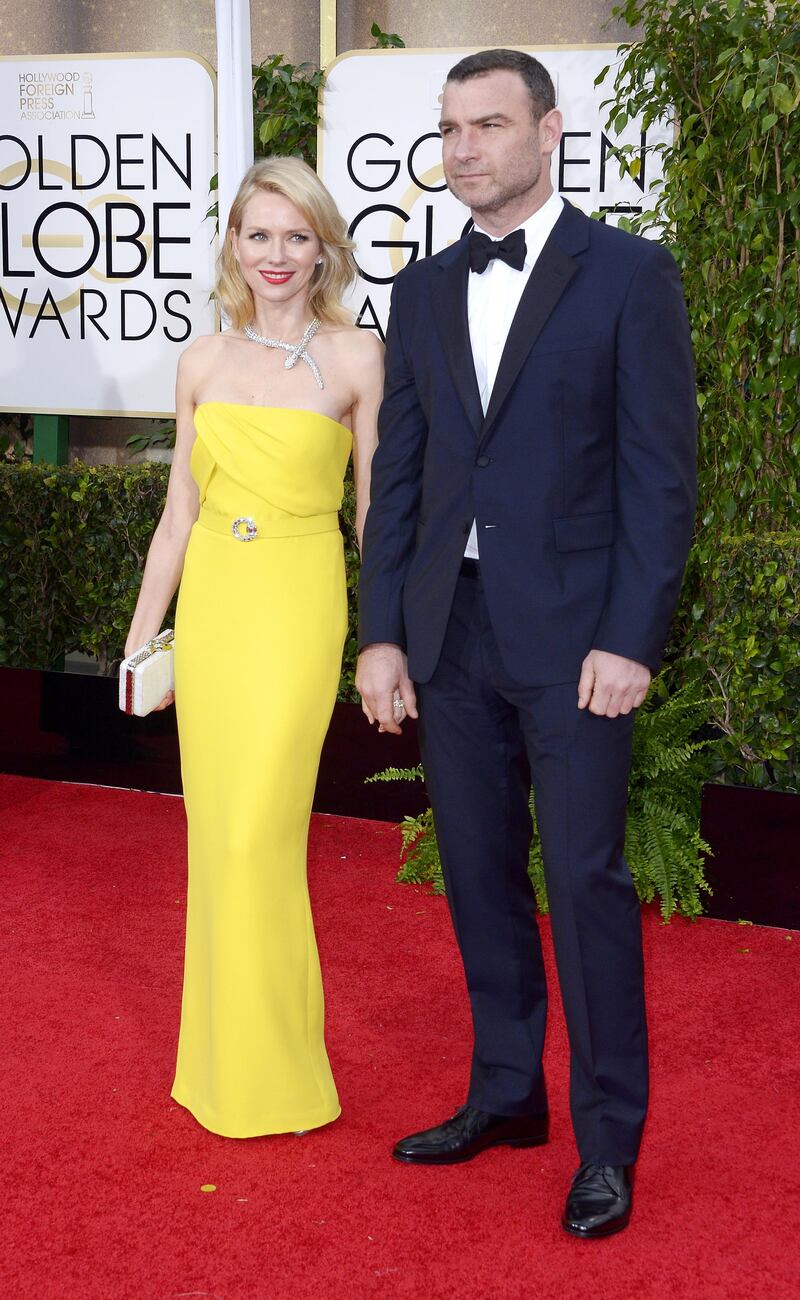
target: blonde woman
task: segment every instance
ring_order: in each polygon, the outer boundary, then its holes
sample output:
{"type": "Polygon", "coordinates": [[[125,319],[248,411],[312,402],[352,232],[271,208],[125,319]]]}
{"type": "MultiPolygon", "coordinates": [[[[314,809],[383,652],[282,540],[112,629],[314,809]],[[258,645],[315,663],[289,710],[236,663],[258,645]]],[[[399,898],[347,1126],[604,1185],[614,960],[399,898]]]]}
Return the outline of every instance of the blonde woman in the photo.
{"type": "Polygon", "coordinates": [[[337,519],[346,467],[352,450],[357,498],[357,533],[361,542],[382,380],[382,347],[372,334],[354,327],[340,302],[355,270],[345,223],[315,172],[296,159],[259,161],[246,175],[233,205],[219,265],[217,295],[232,328],[194,341],[180,358],[177,383],[177,440],[165,509],[154,535],[125,654],[156,635],[179,582],[175,647],[176,701],[188,828],[189,872],[184,988],[174,1096],[206,1129],[232,1138],[311,1129],[335,1120],[340,1110],[323,1037],[323,993],[306,881],[307,832],[320,753],[335,699],[346,627],[346,595],[342,540],[337,519]]]}

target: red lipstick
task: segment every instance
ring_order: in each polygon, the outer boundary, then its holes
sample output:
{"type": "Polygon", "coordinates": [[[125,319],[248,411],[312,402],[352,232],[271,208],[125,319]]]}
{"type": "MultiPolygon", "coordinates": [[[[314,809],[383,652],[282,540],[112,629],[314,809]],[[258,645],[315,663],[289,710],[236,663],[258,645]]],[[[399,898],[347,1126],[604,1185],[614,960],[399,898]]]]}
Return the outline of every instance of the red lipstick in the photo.
{"type": "Polygon", "coordinates": [[[293,271],[265,271],[263,270],[258,272],[266,282],[273,285],[281,285],[287,283],[294,273],[293,271]]]}

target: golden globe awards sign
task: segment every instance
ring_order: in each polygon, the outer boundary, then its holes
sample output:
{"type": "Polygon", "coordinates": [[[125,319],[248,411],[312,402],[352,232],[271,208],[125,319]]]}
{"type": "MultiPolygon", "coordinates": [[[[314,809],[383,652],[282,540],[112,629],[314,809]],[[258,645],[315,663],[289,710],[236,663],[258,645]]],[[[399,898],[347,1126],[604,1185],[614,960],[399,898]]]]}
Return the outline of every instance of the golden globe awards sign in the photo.
{"type": "Polygon", "coordinates": [[[216,317],[209,296],[213,281],[213,229],[205,217],[215,165],[214,76],[203,62],[191,56],[129,55],[66,56],[0,60],[0,410],[27,412],[166,414],[174,409],[175,368],[179,352],[197,334],[213,331],[216,317]]]}
{"type": "MultiPolygon", "coordinates": [[[[319,173],[346,217],[355,243],[360,276],[348,302],[359,324],[384,336],[392,281],[406,263],[437,252],[462,236],[469,223],[469,211],[447,191],[443,177],[438,123],[446,72],[470,50],[444,49],[432,51],[398,50],[352,52],[337,59],[326,76],[319,143],[319,173]]],[[[550,165],[554,187],[567,199],[589,213],[600,212],[608,222],[641,209],[653,184],[661,180],[653,156],[644,153],[644,147],[671,138],[671,128],[660,122],[645,132],[631,120],[622,136],[609,135],[605,128],[607,113],[599,105],[612,94],[608,83],[596,88],[593,82],[605,66],[614,62],[616,46],[527,49],[545,65],[555,82],[557,101],[564,118],[564,137],[550,165]],[[643,163],[638,178],[620,177],[618,146],[634,143],[643,163]]]]}

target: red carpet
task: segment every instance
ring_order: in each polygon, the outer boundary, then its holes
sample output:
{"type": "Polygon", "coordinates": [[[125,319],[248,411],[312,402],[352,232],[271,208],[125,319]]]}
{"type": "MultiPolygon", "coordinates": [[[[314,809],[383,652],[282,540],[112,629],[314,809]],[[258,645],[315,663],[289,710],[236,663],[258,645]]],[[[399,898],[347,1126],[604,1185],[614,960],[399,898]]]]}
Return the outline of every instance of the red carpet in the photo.
{"type": "Polygon", "coordinates": [[[576,1158],[567,1114],[565,1033],[558,1006],[553,1006],[548,1049],[554,1139],[539,1151],[493,1150],[468,1166],[430,1170],[401,1167],[387,1157],[394,1137],[439,1119],[463,1100],[469,1048],[465,993],[443,901],[394,882],[398,833],[383,824],[316,817],[312,832],[311,882],[328,999],[328,1043],[345,1113],[336,1124],[308,1136],[235,1141],[210,1136],[168,1098],[179,1009],[184,891],[183,808],[174,798],[1,777],[3,937],[0,976],[4,1008],[1,1296],[10,1300],[171,1300],[186,1296],[232,1300],[354,1300],[374,1296],[469,1300],[649,1300],[800,1296],[795,1218],[800,1190],[800,934],[710,922],[662,924],[651,910],[645,916],[654,1085],[651,1118],[639,1167],[634,1222],[625,1234],[601,1243],[576,1242],[562,1233],[557,1219],[576,1158]]]}

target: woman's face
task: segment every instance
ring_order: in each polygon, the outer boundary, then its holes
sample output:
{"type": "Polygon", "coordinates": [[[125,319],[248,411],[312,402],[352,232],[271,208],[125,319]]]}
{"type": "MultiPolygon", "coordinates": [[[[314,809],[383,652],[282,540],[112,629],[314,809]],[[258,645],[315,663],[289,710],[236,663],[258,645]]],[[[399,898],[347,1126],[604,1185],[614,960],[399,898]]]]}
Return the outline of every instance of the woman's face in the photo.
{"type": "Polygon", "coordinates": [[[286,197],[278,193],[261,191],[252,196],[245,205],[240,230],[231,234],[233,249],[243,275],[256,300],[272,305],[284,304],[300,295],[308,297],[309,287],[322,252],[321,243],[304,214],[286,197]]]}

